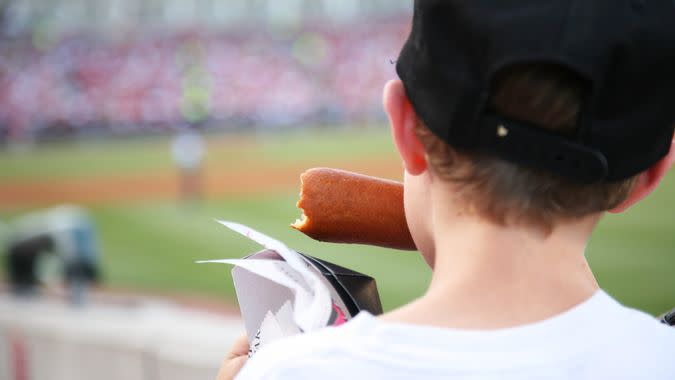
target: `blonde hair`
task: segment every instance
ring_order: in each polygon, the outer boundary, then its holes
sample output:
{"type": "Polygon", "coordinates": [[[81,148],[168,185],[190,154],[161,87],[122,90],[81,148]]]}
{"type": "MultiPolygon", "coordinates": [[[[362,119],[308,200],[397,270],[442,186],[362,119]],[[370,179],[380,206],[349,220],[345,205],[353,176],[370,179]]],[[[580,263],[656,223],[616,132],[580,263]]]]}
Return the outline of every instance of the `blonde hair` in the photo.
{"type": "MultiPolygon", "coordinates": [[[[431,170],[444,181],[452,182],[461,200],[470,210],[498,224],[520,224],[535,225],[549,229],[558,221],[582,217],[614,208],[627,198],[635,182],[634,178],[614,183],[580,184],[546,171],[522,167],[490,155],[464,151],[451,147],[436,136],[420,120],[415,131],[425,148],[431,170]]],[[[505,116],[533,124],[562,135],[574,135],[580,111],[584,87],[583,81],[574,74],[556,65],[530,64],[513,66],[501,71],[494,82],[490,103],[491,109],[505,116]]]]}

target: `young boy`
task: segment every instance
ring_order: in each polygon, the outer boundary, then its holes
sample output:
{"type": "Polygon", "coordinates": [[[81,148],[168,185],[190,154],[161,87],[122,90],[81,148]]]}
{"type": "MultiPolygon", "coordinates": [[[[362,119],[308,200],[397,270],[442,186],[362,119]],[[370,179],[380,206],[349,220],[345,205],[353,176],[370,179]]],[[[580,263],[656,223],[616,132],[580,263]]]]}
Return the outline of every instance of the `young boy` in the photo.
{"type": "MultiPolygon", "coordinates": [[[[405,167],[405,206],[409,227],[420,252],[434,271],[427,294],[407,305],[378,317],[362,313],[346,325],[288,339],[261,350],[239,373],[240,379],[424,379],[428,378],[513,379],[541,378],[554,379],[675,379],[675,330],[662,325],[653,317],[619,304],[599,288],[583,255],[588,239],[605,211],[621,212],[648,195],[664,176],[675,158],[672,142],[675,123],[675,4],[672,0],[556,1],[416,0],[412,31],[396,66],[401,80],[388,83],[383,94],[395,142],[405,167]]],[[[244,359],[226,360],[221,377],[232,375],[244,359]]]]}

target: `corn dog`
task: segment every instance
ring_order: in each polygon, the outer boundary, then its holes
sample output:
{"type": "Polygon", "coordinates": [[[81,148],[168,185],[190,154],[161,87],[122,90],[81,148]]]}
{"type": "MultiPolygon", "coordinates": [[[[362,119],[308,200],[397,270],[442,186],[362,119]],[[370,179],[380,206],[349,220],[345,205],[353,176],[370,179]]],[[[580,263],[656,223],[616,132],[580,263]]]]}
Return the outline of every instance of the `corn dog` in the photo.
{"type": "Polygon", "coordinates": [[[303,210],[302,217],[290,226],[317,240],[327,242],[364,244],[404,250],[416,250],[406,222],[403,201],[403,185],[397,182],[336,169],[324,168],[315,168],[307,171],[301,175],[301,192],[297,206],[303,210]]]}

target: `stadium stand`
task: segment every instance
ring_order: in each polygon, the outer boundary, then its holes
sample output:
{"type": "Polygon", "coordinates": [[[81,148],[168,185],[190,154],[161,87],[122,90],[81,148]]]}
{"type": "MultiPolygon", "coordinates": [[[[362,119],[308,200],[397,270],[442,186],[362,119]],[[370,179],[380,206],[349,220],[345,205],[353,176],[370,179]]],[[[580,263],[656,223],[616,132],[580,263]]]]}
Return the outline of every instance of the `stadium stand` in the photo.
{"type": "MultiPolygon", "coordinates": [[[[382,84],[394,75],[393,60],[408,28],[407,21],[400,13],[369,19],[355,18],[349,22],[323,22],[317,19],[294,21],[293,26],[275,27],[278,23],[269,21],[264,27],[240,26],[217,29],[196,26],[169,28],[153,33],[145,30],[120,36],[109,33],[91,33],[84,30],[64,33],[57,39],[45,40],[35,27],[17,35],[0,37],[0,139],[19,139],[26,136],[48,137],[66,134],[108,133],[119,134],[162,131],[187,123],[222,127],[251,126],[266,128],[312,123],[359,122],[383,117],[378,99],[382,84]]],[[[325,1],[327,11],[334,8],[333,2],[325,1]]]]}

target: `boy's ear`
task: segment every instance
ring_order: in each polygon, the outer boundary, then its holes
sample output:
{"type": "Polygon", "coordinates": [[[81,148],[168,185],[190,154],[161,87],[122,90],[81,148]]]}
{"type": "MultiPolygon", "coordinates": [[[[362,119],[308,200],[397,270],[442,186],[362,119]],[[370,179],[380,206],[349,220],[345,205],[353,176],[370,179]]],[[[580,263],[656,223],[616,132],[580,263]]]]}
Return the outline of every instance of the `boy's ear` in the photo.
{"type": "Polygon", "coordinates": [[[412,175],[418,175],[424,172],[427,168],[427,164],[424,147],[416,136],[415,129],[418,122],[418,118],[411,104],[408,99],[403,83],[399,80],[391,80],[385,86],[383,96],[384,109],[388,116],[394,141],[405,166],[405,170],[412,175]]]}
{"type": "Polygon", "coordinates": [[[627,199],[615,208],[608,211],[612,213],[621,213],[649,195],[657,186],[675,162],[675,139],[673,139],[669,153],[654,165],[639,175],[635,185],[627,199]]]}

